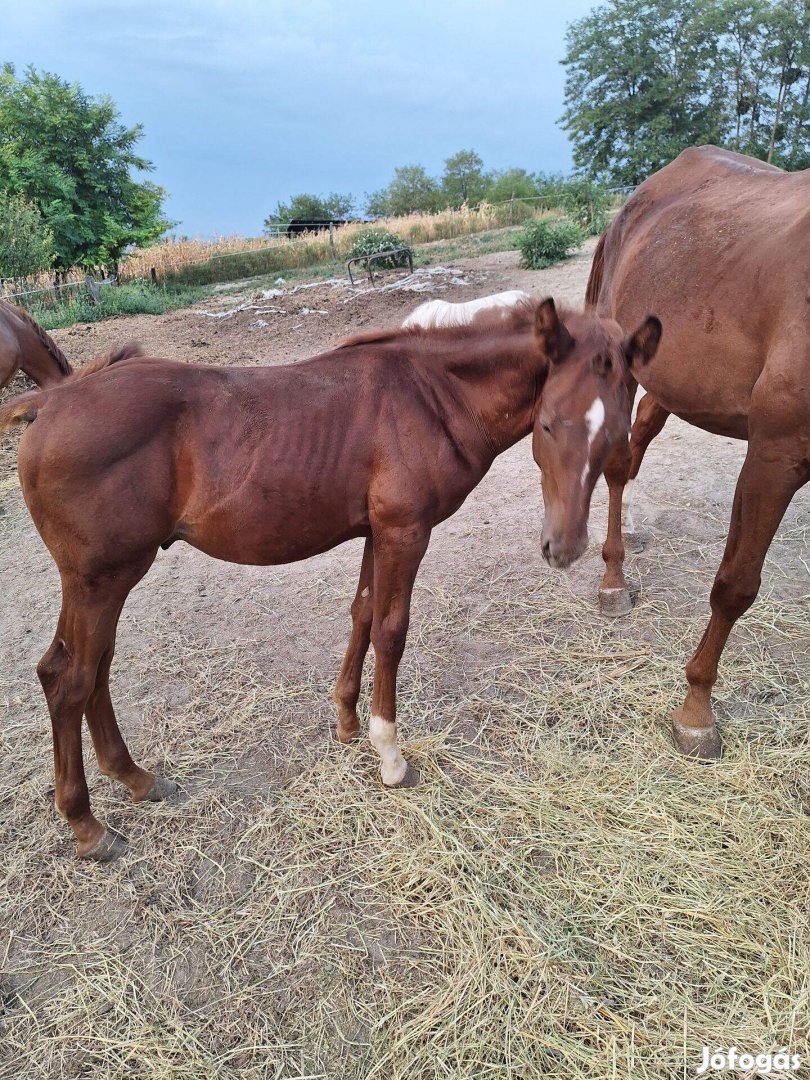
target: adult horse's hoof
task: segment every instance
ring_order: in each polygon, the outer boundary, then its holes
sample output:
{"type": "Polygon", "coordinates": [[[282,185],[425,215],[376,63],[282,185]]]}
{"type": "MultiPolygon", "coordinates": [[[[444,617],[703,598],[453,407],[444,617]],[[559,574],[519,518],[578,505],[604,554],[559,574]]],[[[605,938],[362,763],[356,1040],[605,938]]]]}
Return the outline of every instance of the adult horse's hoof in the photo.
{"type": "Polygon", "coordinates": [[[171,798],[177,794],[179,789],[177,784],[170,780],[164,777],[156,777],[153,785],[145,797],[145,801],[157,802],[167,800],[171,798]]]}
{"type": "Polygon", "coordinates": [[[646,546],[646,538],[641,534],[634,532],[630,533],[623,533],[622,538],[626,554],[637,554],[643,552],[646,546]]]}
{"type": "Polygon", "coordinates": [[[80,858],[86,859],[98,862],[109,862],[114,861],[123,856],[127,850],[127,842],[124,837],[112,830],[106,829],[100,840],[89,850],[83,853],[79,852],[80,858]]]}
{"type": "Polygon", "coordinates": [[[619,617],[629,614],[632,610],[632,602],[628,588],[601,588],[599,592],[599,606],[600,614],[612,617],[619,617]]]}
{"type": "Polygon", "coordinates": [[[705,728],[696,728],[688,727],[678,722],[673,715],[672,724],[673,741],[676,747],[685,756],[705,761],[718,760],[722,757],[723,747],[722,740],[715,724],[705,728]]]}
{"type": "Polygon", "coordinates": [[[421,782],[421,777],[419,772],[408,764],[405,774],[401,780],[394,784],[389,785],[385,785],[388,789],[410,788],[418,786],[421,782]]]}

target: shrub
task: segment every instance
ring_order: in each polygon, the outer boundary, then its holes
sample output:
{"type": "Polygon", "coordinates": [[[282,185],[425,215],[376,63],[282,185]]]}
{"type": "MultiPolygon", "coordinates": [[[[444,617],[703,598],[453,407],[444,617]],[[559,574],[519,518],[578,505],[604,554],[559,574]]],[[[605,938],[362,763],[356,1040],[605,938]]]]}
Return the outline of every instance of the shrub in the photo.
{"type": "Polygon", "coordinates": [[[543,269],[563,260],[585,240],[585,233],[579,225],[567,218],[561,218],[554,220],[535,220],[527,222],[519,236],[516,245],[522,254],[522,263],[527,269],[543,269]]]}
{"type": "Polygon", "coordinates": [[[83,288],[76,293],[66,294],[57,304],[49,306],[33,304],[28,306],[29,313],[47,330],[62,328],[78,322],[95,322],[114,316],[138,314],[152,314],[157,315],[186,306],[199,300],[205,295],[204,290],[197,288],[156,287],[146,282],[132,282],[120,286],[100,285],[101,301],[93,305],[83,288]]]}
{"type": "MultiPolygon", "coordinates": [[[[347,254],[347,260],[361,256],[376,254],[394,248],[410,248],[400,235],[384,229],[369,229],[358,234],[347,254]]],[[[393,256],[388,259],[378,261],[374,266],[382,268],[391,268],[406,265],[408,261],[404,251],[401,255],[393,256]]]]}

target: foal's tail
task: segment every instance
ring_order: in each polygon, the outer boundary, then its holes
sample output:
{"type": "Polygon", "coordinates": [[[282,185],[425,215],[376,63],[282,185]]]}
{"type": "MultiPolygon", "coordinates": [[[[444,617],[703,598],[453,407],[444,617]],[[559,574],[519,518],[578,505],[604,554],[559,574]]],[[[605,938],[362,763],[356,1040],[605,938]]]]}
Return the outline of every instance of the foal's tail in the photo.
{"type": "Polygon", "coordinates": [[[600,237],[595,250],[590,273],[586,289],[585,303],[587,308],[595,307],[599,297],[604,273],[604,251],[607,229],[600,237]]]}
{"type": "Polygon", "coordinates": [[[0,408],[0,432],[22,423],[29,423],[35,420],[48,395],[52,392],[120,362],[127,359],[143,356],[144,352],[140,344],[134,342],[94,359],[80,369],[74,371],[62,382],[46,389],[34,390],[18,396],[0,408]]]}

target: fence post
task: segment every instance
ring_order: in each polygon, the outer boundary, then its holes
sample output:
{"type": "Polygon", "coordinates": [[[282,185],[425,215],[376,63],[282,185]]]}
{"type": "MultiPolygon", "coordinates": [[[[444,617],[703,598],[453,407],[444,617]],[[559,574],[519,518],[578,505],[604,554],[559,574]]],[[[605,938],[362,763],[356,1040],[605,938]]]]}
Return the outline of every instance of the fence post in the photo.
{"type": "Polygon", "coordinates": [[[334,225],[330,220],[329,227],[329,235],[330,253],[333,260],[337,259],[336,258],[336,251],[334,237],[334,225]]]}
{"type": "Polygon", "coordinates": [[[515,197],[513,192],[510,199],[510,206],[509,219],[510,225],[514,224],[514,199],[515,197]]]}
{"type": "Polygon", "coordinates": [[[99,304],[101,299],[100,289],[93,276],[87,275],[85,279],[85,284],[88,294],[90,300],[93,305],[99,304]]]}

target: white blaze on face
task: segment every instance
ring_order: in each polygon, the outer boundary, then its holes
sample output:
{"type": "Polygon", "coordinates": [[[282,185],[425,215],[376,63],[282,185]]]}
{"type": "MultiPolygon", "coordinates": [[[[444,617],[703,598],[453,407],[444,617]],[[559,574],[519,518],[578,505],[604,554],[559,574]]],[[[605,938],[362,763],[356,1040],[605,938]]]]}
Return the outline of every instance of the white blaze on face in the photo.
{"type": "Polygon", "coordinates": [[[586,461],[581,474],[581,485],[585,487],[590,469],[590,454],[593,443],[597,435],[604,425],[605,411],[603,400],[597,396],[586,413],[585,417],[588,439],[587,454],[586,461]]]}
{"type": "Polygon", "coordinates": [[[396,738],[396,724],[376,715],[371,715],[369,730],[370,741],[378,753],[381,759],[381,772],[383,783],[387,786],[391,786],[401,783],[406,775],[408,766],[397,745],[396,738]]]}
{"type": "Polygon", "coordinates": [[[466,302],[454,303],[442,300],[427,301],[419,306],[402,323],[403,328],[411,328],[420,327],[426,329],[468,325],[476,315],[483,311],[502,308],[504,316],[517,305],[530,299],[527,293],[520,290],[511,290],[466,302]]]}

